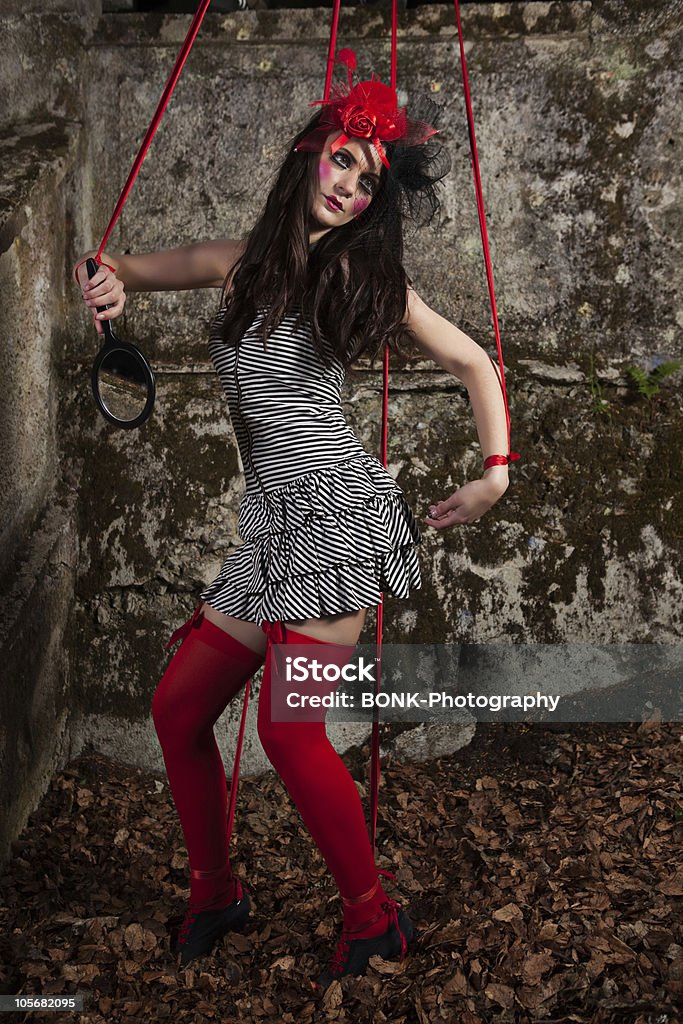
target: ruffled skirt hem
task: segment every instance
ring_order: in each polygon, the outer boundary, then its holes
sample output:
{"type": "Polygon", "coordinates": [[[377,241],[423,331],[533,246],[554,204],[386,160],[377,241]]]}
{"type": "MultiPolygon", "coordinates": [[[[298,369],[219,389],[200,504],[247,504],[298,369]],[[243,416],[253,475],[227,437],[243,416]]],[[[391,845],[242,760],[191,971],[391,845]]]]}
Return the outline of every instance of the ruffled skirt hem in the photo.
{"type": "Polygon", "coordinates": [[[240,535],[246,542],[227,558],[216,578],[199,597],[220,612],[248,621],[291,621],[328,616],[378,604],[382,593],[405,599],[422,585],[416,546],[423,542],[419,527],[401,489],[377,459],[366,454],[309,474],[264,495],[246,495],[240,506],[240,535]]]}
{"type": "Polygon", "coordinates": [[[247,592],[235,580],[217,581],[199,596],[217,610],[243,620],[258,623],[326,617],[380,604],[382,593],[404,598],[420,588],[422,584],[415,548],[411,547],[408,551],[397,550],[394,560],[385,559],[383,563],[373,562],[350,563],[332,568],[323,574],[317,573],[267,584],[261,592],[247,592]]]}

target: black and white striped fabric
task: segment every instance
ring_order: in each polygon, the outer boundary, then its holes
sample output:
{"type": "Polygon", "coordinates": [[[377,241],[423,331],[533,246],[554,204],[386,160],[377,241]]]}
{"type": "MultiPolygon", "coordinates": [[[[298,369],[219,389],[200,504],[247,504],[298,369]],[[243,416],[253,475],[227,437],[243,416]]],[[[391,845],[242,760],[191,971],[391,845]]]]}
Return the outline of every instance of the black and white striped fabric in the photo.
{"type": "Polygon", "coordinates": [[[318,354],[307,323],[295,324],[298,307],[294,307],[268,339],[265,351],[258,333],[265,311],[260,311],[236,348],[227,348],[220,337],[224,308],[212,319],[208,349],[227,399],[247,485],[239,510],[238,529],[244,543],[228,556],[215,580],[199,596],[220,612],[248,621],[290,621],[328,616],[378,604],[382,592],[404,598],[422,585],[416,546],[423,541],[419,527],[400,487],[377,458],[367,453],[342,414],[341,390],[345,375],[343,364],[332,354],[333,366],[327,369],[318,354]]]}

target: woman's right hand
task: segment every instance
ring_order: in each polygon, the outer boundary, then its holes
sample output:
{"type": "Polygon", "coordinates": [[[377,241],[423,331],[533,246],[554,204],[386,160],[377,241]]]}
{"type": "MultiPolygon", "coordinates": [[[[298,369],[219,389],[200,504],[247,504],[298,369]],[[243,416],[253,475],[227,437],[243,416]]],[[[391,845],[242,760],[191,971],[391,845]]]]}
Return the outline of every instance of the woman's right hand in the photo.
{"type": "Polygon", "coordinates": [[[81,289],[83,300],[92,313],[98,335],[104,332],[102,320],[107,319],[113,319],[121,315],[126,301],[125,291],[123,283],[105,264],[115,265],[114,260],[104,252],[100,255],[102,263],[94,277],[89,280],[84,260],[90,257],[95,258],[97,250],[89,250],[79,259],[73,270],[74,275],[81,289]],[[97,307],[110,306],[110,308],[97,313],[97,307]]]}

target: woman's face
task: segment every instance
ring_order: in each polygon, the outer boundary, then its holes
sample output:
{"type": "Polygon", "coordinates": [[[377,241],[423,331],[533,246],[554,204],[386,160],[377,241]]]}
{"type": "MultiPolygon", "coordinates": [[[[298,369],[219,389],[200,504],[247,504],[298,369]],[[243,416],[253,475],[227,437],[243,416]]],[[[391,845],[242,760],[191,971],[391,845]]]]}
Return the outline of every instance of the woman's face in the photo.
{"type": "Polygon", "coordinates": [[[316,241],[331,229],[342,226],[359,216],[369,205],[380,186],[381,160],[373,144],[365,139],[351,138],[332,155],[330,145],[343,133],[336,129],[327,138],[319,163],[318,188],[313,200],[311,212],[311,242],[316,241]]]}

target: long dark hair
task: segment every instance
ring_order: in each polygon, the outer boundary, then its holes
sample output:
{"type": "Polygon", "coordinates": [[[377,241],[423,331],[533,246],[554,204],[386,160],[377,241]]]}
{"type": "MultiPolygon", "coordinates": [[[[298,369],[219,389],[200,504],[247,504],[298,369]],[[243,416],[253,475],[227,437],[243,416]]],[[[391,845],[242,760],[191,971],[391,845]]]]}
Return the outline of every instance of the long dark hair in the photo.
{"type": "MultiPolygon", "coordinates": [[[[319,185],[318,171],[320,156],[319,152],[294,152],[294,147],[320,123],[321,111],[317,111],[308,123],[292,140],[263,210],[246,240],[246,249],[224,282],[221,304],[226,307],[223,323],[223,340],[228,346],[237,344],[260,310],[267,306],[262,325],[263,344],[293,305],[298,307],[298,317],[307,319],[316,348],[326,366],[332,361],[322,335],[345,368],[366,351],[372,361],[386,343],[405,358],[401,345],[414,342],[414,333],[402,323],[406,310],[407,275],[403,266],[403,204],[400,186],[392,182],[392,175],[382,164],[379,187],[365,210],[353,220],[326,233],[309,254],[309,216],[311,200],[319,185]]],[[[383,143],[390,164],[398,143],[383,143]]]]}

